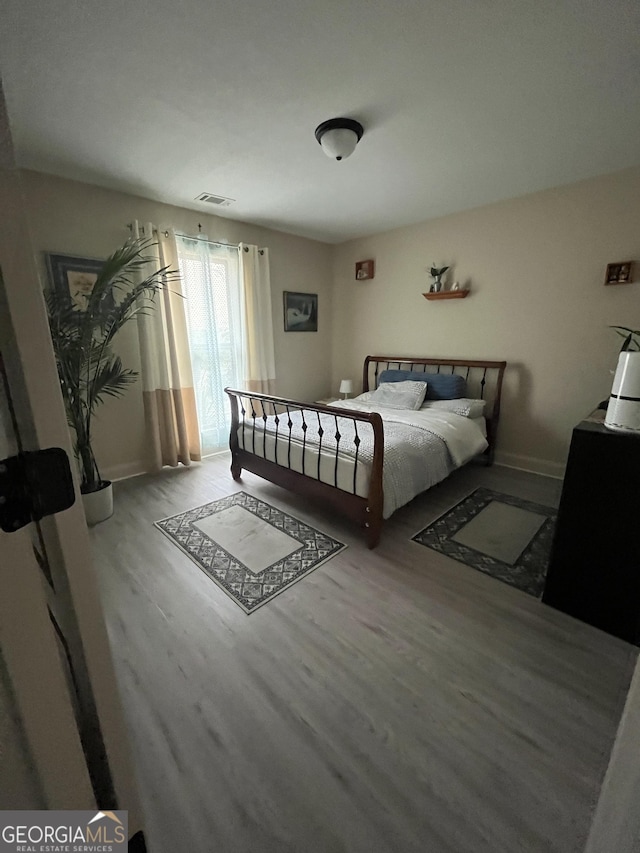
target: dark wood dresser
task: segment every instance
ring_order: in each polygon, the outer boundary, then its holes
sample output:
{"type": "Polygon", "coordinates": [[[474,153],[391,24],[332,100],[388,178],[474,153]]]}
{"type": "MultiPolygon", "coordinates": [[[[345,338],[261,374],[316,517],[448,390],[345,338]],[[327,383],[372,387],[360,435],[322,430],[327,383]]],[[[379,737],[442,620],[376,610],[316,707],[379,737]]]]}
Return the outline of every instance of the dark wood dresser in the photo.
{"type": "Polygon", "coordinates": [[[640,435],[611,431],[603,425],[605,411],[599,410],[574,427],[548,572],[542,601],[631,643],[640,644],[640,435]]]}

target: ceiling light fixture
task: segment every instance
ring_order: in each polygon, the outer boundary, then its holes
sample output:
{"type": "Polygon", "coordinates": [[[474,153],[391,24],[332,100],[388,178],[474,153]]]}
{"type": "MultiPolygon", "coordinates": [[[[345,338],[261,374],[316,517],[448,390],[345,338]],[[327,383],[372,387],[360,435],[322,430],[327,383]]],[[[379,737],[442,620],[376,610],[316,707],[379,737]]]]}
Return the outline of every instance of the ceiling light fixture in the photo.
{"type": "Polygon", "coordinates": [[[363,126],[355,120],[347,118],[334,118],[323,122],[315,129],[315,137],[328,157],[333,158],[339,161],[347,158],[352,154],[364,131],[363,126]]]}

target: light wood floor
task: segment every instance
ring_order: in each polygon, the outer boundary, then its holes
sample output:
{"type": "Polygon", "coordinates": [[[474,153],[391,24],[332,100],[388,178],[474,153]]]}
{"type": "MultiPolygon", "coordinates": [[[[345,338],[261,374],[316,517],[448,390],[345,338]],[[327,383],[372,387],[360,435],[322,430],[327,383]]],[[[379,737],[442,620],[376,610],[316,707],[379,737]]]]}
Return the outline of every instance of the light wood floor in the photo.
{"type": "Polygon", "coordinates": [[[544,503],[558,504],[559,482],[502,468],[468,467],[397,513],[385,526],[380,547],[370,553],[357,531],[316,506],[246,473],[241,485],[231,481],[226,454],[195,466],[115,484],[116,515],[91,531],[119,680],[137,760],[151,850],[155,853],[460,853],[582,850],[638,650],[566,616],[520,592],[410,541],[410,536],[481,484],[544,503]],[[350,547],[249,617],[153,525],[153,521],[236,491],[242,488],[330,532],[350,547]]]}

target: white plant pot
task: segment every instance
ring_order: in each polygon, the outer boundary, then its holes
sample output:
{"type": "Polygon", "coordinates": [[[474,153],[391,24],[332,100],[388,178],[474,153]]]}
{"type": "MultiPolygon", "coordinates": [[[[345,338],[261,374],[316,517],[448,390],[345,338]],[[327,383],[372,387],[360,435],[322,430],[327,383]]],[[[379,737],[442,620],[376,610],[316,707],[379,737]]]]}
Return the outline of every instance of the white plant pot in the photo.
{"type": "Polygon", "coordinates": [[[92,526],[109,518],[113,513],[113,498],[112,485],[111,481],[104,481],[103,487],[97,491],[82,494],[82,498],[87,525],[92,526]]]}
{"type": "Polygon", "coordinates": [[[619,358],[605,420],[605,426],[614,430],[637,432],[640,436],[640,352],[634,351],[632,352],[621,352],[619,358]]]}

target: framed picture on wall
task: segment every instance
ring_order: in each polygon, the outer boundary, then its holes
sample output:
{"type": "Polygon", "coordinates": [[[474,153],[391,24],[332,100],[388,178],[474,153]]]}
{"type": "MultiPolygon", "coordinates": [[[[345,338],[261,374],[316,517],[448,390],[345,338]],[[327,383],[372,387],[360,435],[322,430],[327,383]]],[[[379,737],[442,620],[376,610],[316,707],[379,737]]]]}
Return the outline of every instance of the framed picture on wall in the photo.
{"type": "Polygon", "coordinates": [[[633,261],[623,261],[621,262],[608,264],[606,270],[605,281],[605,285],[620,284],[625,284],[633,282],[633,261]]]}
{"type": "Polygon", "coordinates": [[[284,332],[318,332],[318,295],[309,293],[284,291],[284,332]]]}
{"type": "Polygon", "coordinates": [[[72,256],[47,253],[46,255],[49,272],[53,286],[62,294],[69,293],[74,303],[80,308],[85,308],[87,298],[91,293],[98,275],[104,265],[104,261],[72,256]]]}

